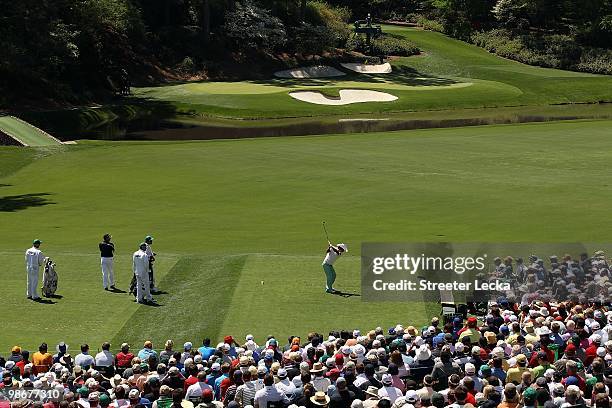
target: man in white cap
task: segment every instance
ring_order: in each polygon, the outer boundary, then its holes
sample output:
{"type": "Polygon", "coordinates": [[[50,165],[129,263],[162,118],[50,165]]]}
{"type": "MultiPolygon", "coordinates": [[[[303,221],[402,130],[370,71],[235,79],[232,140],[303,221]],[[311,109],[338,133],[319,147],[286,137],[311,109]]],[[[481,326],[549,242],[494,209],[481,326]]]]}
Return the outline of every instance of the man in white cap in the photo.
{"type": "Polygon", "coordinates": [[[336,273],[333,265],[337,258],[348,251],[347,244],[341,243],[335,246],[328,240],[328,247],[326,251],[326,255],[323,262],[322,266],[324,271],[326,275],[326,293],[337,293],[338,291],[332,287],[336,279],[336,273]]]}
{"type": "Polygon", "coordinates": [[[37,301],[41,300],[36,291],[39,278],[39,269],[44,263],[44,256],[41,250],[39,249],[42,241],[38,239],[34,239],[32,247],[26,250],[25,255],[27,278],[27,298],[37,301]]]}
{"type": "Polygon", "coordinates": [[[133,271],[136,278],[136,299],[138,303],[145,304],[149,304],[154,303],[150,290],[149,275],[149,257],[146,253],[147,244],[143,242],[140,244],[139,249],[133,255],[133,271]]]}

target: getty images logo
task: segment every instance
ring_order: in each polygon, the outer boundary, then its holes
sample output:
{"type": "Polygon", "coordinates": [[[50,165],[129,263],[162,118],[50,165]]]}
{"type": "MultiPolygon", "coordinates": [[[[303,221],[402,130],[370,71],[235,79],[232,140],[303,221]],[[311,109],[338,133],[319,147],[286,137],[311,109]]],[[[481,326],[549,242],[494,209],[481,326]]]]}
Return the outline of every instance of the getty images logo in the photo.
{"type": "Polygon", "coordinates": [[[385,257],[377,257],[373,258],[372,267],[372,272],[377,275],[381,275],[387,271],[405,271],[413,275],[418,272],[431,271],[446,271],[461,274],[467,271],[484,271],[486,266],[485,262],[487,254],[476,257],[454,257],[426,256],[424,253],[419,256],[412,256],[406,253],[402,254],[397,253],[395,256],[385,257]]]}

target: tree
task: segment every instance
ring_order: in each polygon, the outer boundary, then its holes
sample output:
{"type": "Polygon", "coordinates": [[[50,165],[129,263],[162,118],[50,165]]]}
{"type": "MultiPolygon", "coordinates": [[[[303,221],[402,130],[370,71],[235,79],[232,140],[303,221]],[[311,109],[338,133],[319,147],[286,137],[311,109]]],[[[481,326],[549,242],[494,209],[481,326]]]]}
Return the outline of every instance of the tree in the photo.
{"type": "Polygon", "coordinates": [[[286,33],[284,25],[280,19],[274,16],[267,10],[259,7],[248,0],[241,3],[237,3],[234,11],[227,12],[225,18],[225,35],[234,42],[234,44],[240,51],[244,52],[254,50],[272,51],[278,46],[284,43],[286,39],[286,33]]]}

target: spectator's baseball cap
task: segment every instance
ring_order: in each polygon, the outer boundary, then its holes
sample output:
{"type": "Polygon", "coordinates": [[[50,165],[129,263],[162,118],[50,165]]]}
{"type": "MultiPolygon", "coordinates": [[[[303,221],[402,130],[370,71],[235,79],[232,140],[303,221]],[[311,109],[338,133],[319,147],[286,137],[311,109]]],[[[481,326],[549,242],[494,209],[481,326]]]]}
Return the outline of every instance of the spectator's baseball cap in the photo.
{"type": "Polygon", "coordinates": [[[566,378],[565,383],[566,387],[570,386],[571,385],[578,385],[579,383],[579,381],[577,377],[573,376],[570,376],[566,378]]]}
{"type": "Polygon", "coordinates": [[[153,241],[154,238],[152,236],[148,235],[145,237],[145,241],[153,241]]]}
{"type": "Polygon", "coordinates": [[[184,344],[184,349],[187,351],[191,350],[193,346],[191,342],[187,342],[185,343],[184,344]]]}
{"type": "Polygon", "coordinates": [[[21,347],[19,346],[13,346],[11,350],[12,353],[21,353],[21,347]]]}
{"type": "Polygon", "coordinates": [[[140,395],[140,393],[138,389],[134,388],[129,391],[128,398],[133,399],[138,398],[140,395]]]}
{"type": "Polygon", "coordinates": [[[40,244],[43,242],[39,239],[34,239],[33,242],[33,244],[40,244]]]}
{"type": "Polygon", "coordinates": [[[102,393],[99,397],[99,402],[100,406],[104,407],[104,408],[109,406],[111,402],[110,398],[106,393],[102,393]]]}

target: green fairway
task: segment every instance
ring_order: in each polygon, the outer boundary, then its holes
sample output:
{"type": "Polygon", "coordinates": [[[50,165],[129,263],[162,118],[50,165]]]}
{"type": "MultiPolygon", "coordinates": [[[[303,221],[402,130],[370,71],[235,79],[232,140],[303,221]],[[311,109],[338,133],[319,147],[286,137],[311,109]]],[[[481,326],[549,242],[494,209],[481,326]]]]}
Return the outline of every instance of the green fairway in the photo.
{"type": "Polygon", "coordinates": [[[96,346],[104,340],[140,342],[149,337],[159,345],[169,337],[179,342],[232,334],[239,337],[251,332],[260,338],[271,333],[283,338],[290,334],[306,335],[310,330],[369,328],[409,322],[421,324],[437,312],[438,304],[365,303],[357,296],[346,298],[325,294],[321,263],[326,244],[320,221],[326,220],[332,240],[347,242],[350,253],[337,262],[338,288],[358,294],[360,243],[370,241],[462,241],[607,242],[610,238],[609,206],[611,121],[580,121],[572,122],[426,130],[367,134],[173,143],[167,142],[87,142],[78,145],[27,149],[0,147],[0,273],[5,311],[0,318],[0,354],[16,342],[32,349],[44,340],[52,344],[63,339],[72,345],[85,341],[96,346]],[[131,254],[146,234],[153,234],[158,255],[157,278],[164,293],[157,308],[136,305],[127,294],[102,291],[97,245],[103,233],[112,232],[118,251],[116,270],[120,289],[127,289],[131,275],[131,254]],[[35,237],[43,240],[43,251],[56,260],[60,277],[59,296],[52,304],[37,304],[26,300],[23,252],[35,237]]]}
{"type": "Polygon", "coordinates": [[[35,127],[28,123],[15,117],[6,115],[8,116],[0,116],[0,130],[9,135],[25,146],[45,146],[62,144],[59,141],[40,129],[35,127]]]}
{"type": "Polygon", "coordinates": [[[422,55],[392,60],[394,73],[386,75],[367,75],[350,73],[347,77],[328,79],[277,79],[235,82],[203,82],[134,89],[135,96],[139,99],[171,104],[179,112],[233,118],[275,118],[367,113],[383,113],[448,109],[560,104],[571,103],[592,103],[612,100],[612,77],[535,67],[500,58],[482,49],[437,33],[403,27],[385,26],[384,30],[395,35],[404,36],[415,42],[423,51],[422,55]],[[331,107],[312,104],[292,99],[288,93],[299,89],[320,90],[333,95],[341,89],[357,89],[379,90],[398,96],[398,101],[379,103],[373,102],[331,107]]]}

